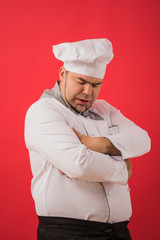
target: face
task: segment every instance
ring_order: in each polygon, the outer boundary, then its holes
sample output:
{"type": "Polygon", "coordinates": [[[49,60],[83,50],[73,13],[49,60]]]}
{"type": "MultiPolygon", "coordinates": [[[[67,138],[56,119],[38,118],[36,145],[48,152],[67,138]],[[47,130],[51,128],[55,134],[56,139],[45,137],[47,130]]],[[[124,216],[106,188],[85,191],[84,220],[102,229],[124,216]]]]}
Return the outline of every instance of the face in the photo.
{"type": "Polygon", "coordinates": [[[61,67],[59,71],[60,87],[63,98],[67,104],[68,105],[78,112],[83,112],[87,110],[94,103],[98,96],[102,83],[103,79],[100,79],[83,75],[71,72],[66,72],[64,68],[65,67],[61,67]]]}

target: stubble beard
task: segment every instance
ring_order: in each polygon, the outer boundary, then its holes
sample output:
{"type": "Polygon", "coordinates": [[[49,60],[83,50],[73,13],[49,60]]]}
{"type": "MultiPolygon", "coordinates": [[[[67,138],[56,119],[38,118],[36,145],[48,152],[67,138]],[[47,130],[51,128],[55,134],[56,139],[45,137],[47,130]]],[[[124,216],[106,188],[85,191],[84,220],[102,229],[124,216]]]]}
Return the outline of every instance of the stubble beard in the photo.
{"type": "MultiPolygon", "coordinates": [[[[65,81],[64,92],[64,99],[67,104],[69,107],[70,108],[76,112],[78,113],[82,113],[88,110],[92,105],[92,104],[87,107],[86,105],[86,109],[83,111],[78,111],[75,105],[74,107],[69,101],[67,98],[66,93],[67,78],[68,77],[65,77],[65,81]]],[[[78,105],[80,105],[79,103],[78,105]]]]}
{"type": "Polygon", "coordinates": [[[72,105],[68,100],[66,96],[66,93],[65,96],[65,100],[70,108],[76,112],[78,113],[82,113],[88,110],[91,106],[91,105],[87,107],[86,105],[86,109],[83,111],[79,111],[77,110],[77,106],[81,104],[78,104],[75,106],[72,105]]]}

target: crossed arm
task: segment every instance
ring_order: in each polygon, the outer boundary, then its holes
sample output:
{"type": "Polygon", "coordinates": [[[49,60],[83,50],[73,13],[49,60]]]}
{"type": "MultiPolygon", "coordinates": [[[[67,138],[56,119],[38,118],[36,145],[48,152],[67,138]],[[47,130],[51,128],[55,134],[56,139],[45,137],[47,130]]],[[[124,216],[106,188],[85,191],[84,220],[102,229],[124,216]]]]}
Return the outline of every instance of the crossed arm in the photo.
{"type": "Polygon", "coordinates": [[[54,101],[45,100],[34,104],[27,113],[25,123],[25,139],[26,145],[29,150],[38,152],[42,157],[71,178],[78,178],[84,180],[96,182],[110,182],[117,183],[122,185],[126,184],[129,172],[129,178],[131,174],[131,164],[128,158],[140,156],[149,151],[150,145],[150,141],[146,132],[135,125],[135,124],[128,120],[115,110],[112,115],[112,125],[119,125],[119,132],[116,134],[111,134],[104,137],[97,138],[82,135],[72,129],[66,122],[66,116],[58,109],[56,104],[53,104],[54,101]],[[122,161],[115,160],[111,155],[122,155],[122,158],[128,160],[122,161]]]}
{"type": "Polygon", "coordinates": [[[92,137],[80,134],[79,132],[74,129],[76,128],[72,128],[72,129],[75,133],[83,145],[84,144],[88,149],[105,154],[119,156],[121,156],[121,152],[111,143],[111,141],[104,137],[92,137]]]}
{"type": "MultiPolygon", "coordinates": [[[[81,142],[83,144],[89,149],[97,152],[110,155],[121,156],[121,152],[111,143],[111,141],[104,137],[92,137],[80,134],[79,132],[74,129],[76,128],[72,128],[72,129],[75,133],[81,142]]],[[[131,177],[132,173],[132,165],[130,159],[126,159],[124,160],[128,171],[128,180],[131,177]]]]}

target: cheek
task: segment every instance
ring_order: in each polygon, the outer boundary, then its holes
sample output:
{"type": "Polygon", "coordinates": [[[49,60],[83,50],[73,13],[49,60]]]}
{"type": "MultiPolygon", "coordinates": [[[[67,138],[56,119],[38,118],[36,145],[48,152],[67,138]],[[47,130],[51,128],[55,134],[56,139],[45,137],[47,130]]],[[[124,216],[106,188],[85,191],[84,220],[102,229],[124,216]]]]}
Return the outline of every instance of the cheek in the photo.
{"type": "Polygon", "coordinates": [[[74,84],[68,84],[67,88],[67,92],[68,98],[73,99],[79,94],[81,90],[74,84]]]}
{"type": "Polygon", "coordinates": [[[71,85],[73,86],[70,86],[70,92],[72,92],[72,95],[76,96],[82,93],[83,91],[83,87],[75,85],[71,85]]]}
{"type": "Polygon", "coordinates": [[[100,90],[101,89],[94,89],[93,94],[94,95],[92,95],[95,100],[98,96],[100,91],[100,90]]]}

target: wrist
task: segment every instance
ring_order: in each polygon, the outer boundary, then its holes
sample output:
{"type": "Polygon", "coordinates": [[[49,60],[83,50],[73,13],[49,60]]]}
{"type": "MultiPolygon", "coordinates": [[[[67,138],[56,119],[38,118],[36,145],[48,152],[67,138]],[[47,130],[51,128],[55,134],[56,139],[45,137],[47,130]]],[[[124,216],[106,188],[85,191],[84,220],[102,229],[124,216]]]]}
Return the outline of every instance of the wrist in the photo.
{"type": "Polygon", "coordinates": [[[106,152],[105,153],[110,155],[121,156],[121,152],[115,147],[109,139],[105,138],[104,137],[105,141],[106,146],[105,144],[106,150],[105,149],[106,152]]]}

